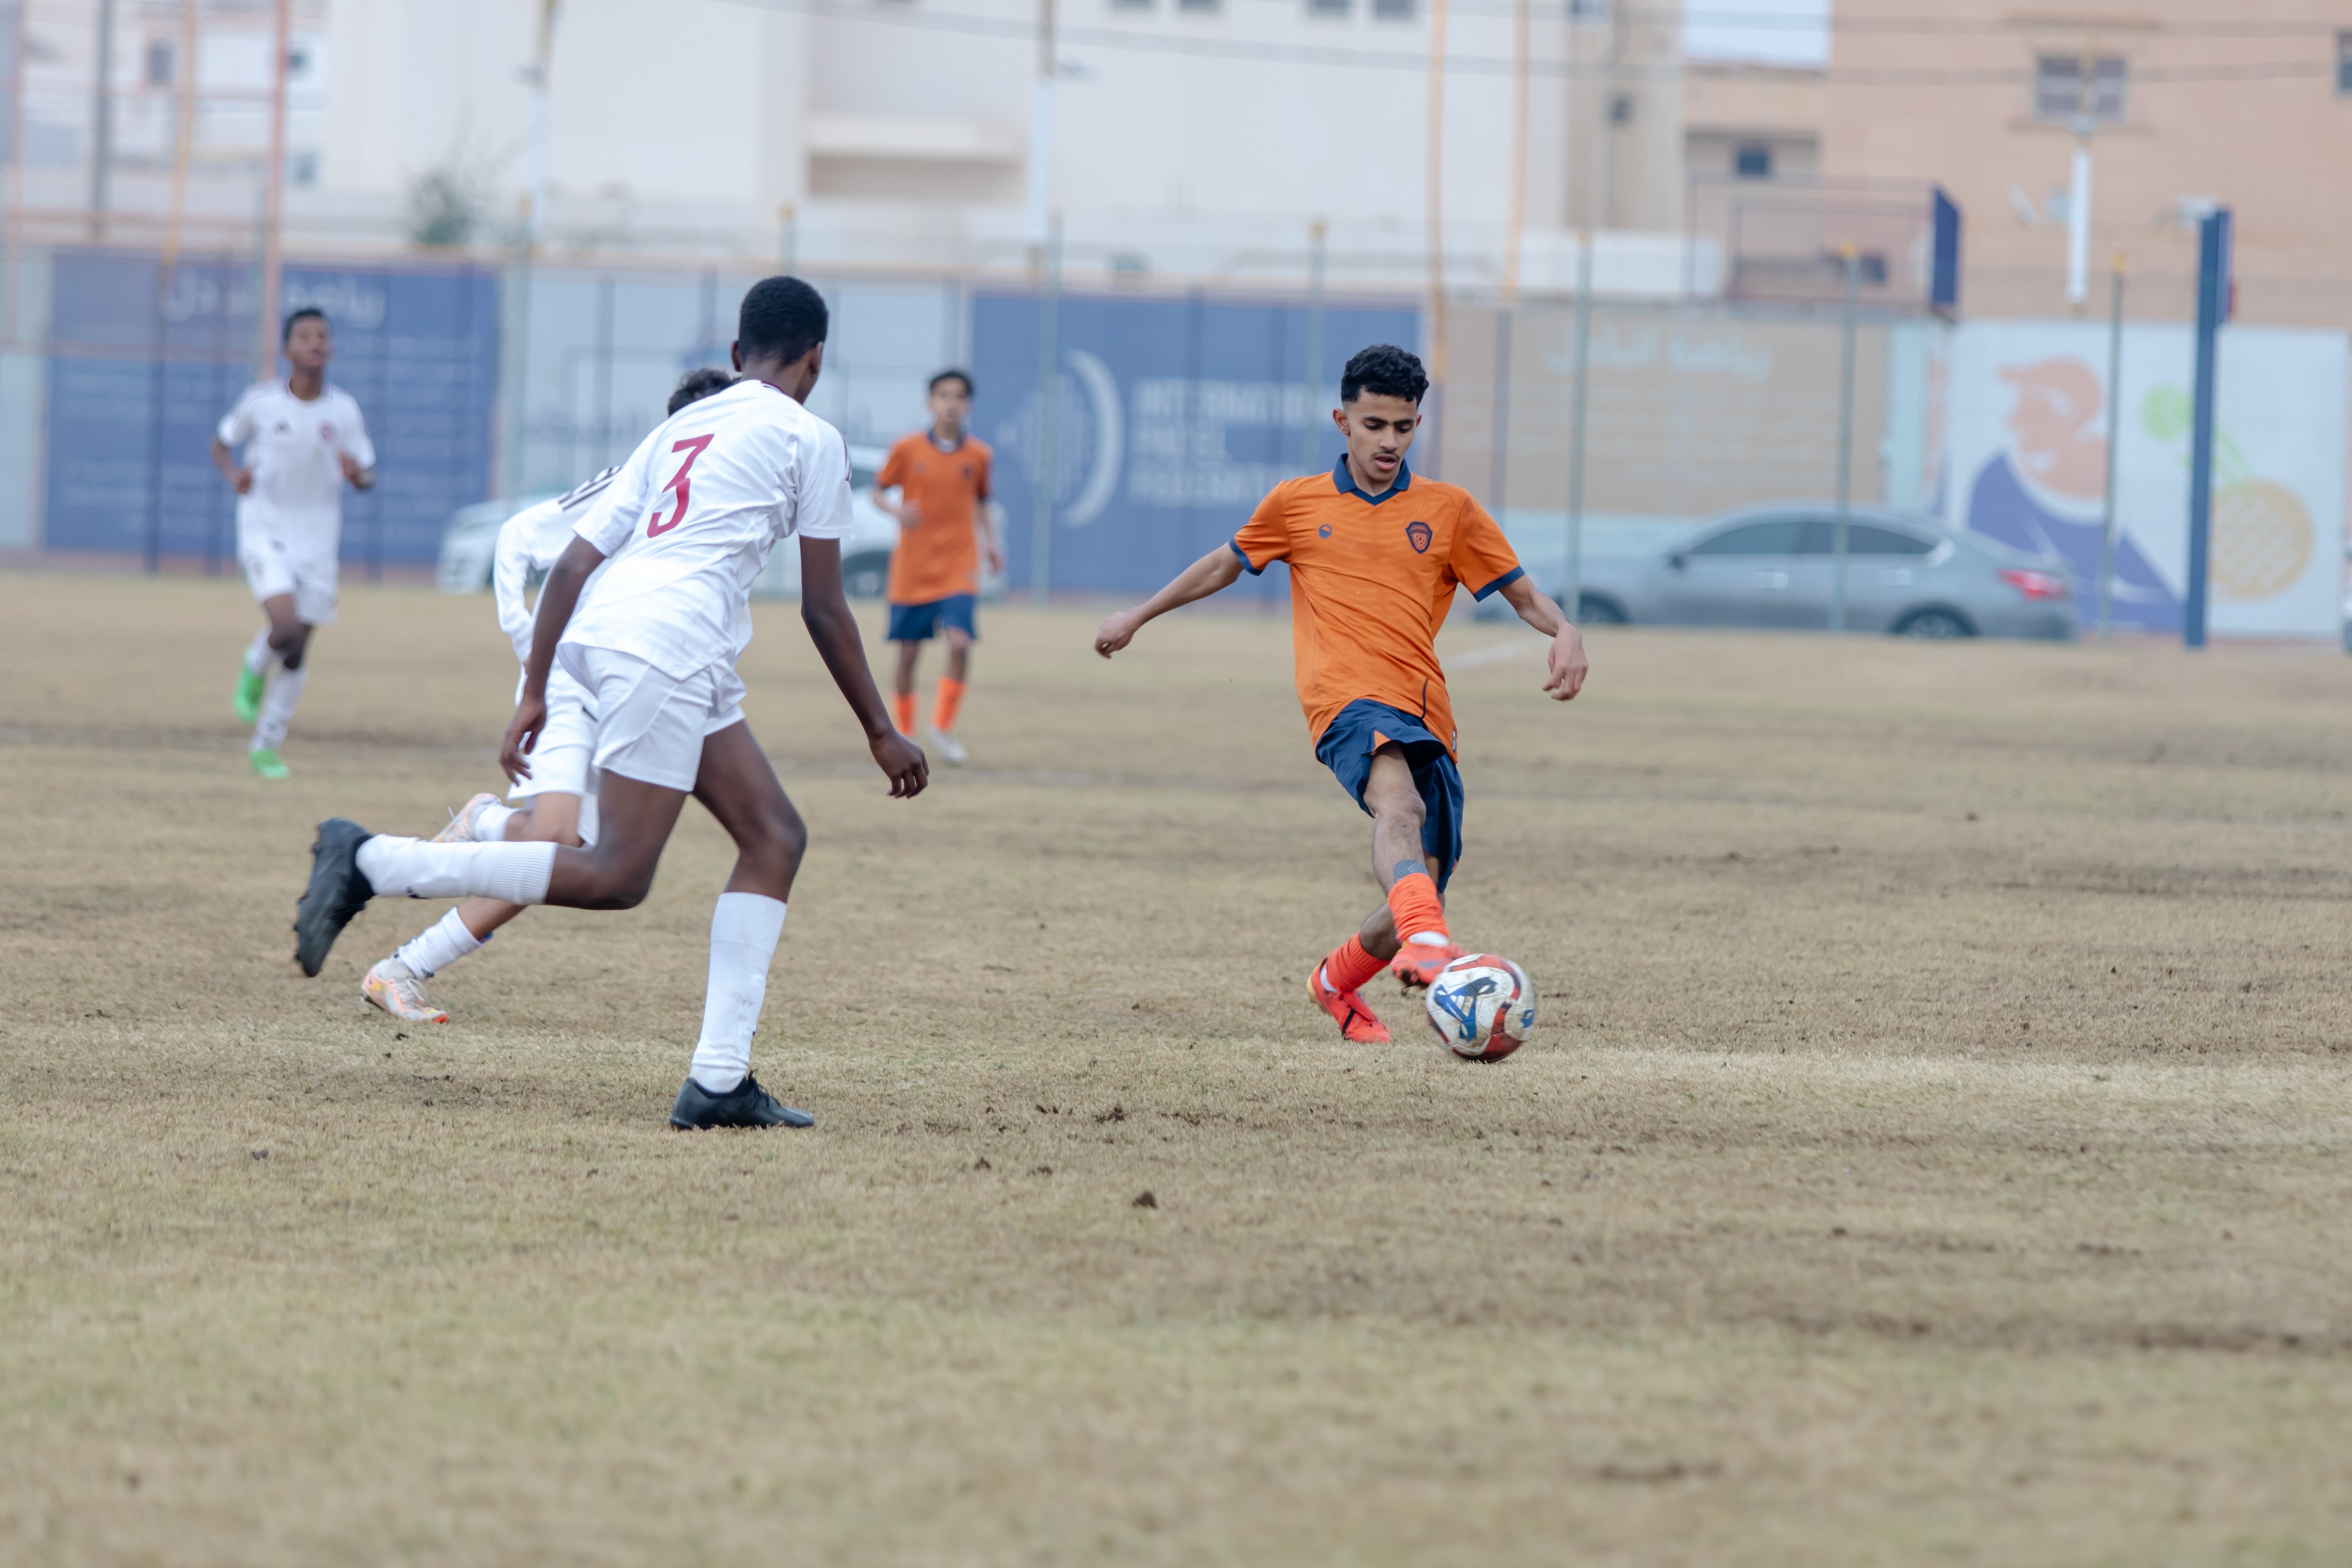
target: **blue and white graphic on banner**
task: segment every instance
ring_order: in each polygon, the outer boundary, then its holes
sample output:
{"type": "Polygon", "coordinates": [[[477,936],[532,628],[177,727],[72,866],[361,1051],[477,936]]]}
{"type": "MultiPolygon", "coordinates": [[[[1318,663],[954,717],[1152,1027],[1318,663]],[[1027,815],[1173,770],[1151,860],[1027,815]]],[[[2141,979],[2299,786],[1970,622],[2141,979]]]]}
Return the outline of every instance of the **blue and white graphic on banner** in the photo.
{"type": "MultiPolygon", "coordinates": [[[[1309,314],[1305,307],[1064,297],[1058,308],[1051,580],[1055,590],[1140,591],[1155,588],[1235,533],[1275,484],[1337,462],[1341,443],[1329,420],[1345,361],[1360,348],[1383,341],[1416,349],[1421,329],[1415,308],[1327,308],[1320,373],[1310,385],[1304,373],[1309,314]],[[1316,458],[1309,464],[1303,447],[1311,433],[1316,458]]],[[[995,496],[1006,510],[1009,576],[1016,587],[1028,585],[1040,444],[1039,301],[1033,296],[981,295],[972,301],[974,431],[996,449],[995,496]]],[[[1272,571],[1233,591],[1271,592],[1286,585],[1272,571]]]]}
{"type": "MultiPolygon", "coordinates": [[[[152,535],[159,554],[235,556],[234,497],[207,456],[213,430],[247,384],[257,306],[254,268],[244,260],[183,259],[159,303],[153,254],[92,249],[60,252],[55,259],[44,537],[49,549],[138,552],[152,535]]],[[[345,561],[430,562],[449,513],[488,495],[499,327],[496,274],[473,267],[325,267],[289,263],[282,275],[283,308],[316,306],[331,319],[335,353],[327,376],[358,400],[378,455],[377,486],[344,497],[342,553],[345,561]]]]}

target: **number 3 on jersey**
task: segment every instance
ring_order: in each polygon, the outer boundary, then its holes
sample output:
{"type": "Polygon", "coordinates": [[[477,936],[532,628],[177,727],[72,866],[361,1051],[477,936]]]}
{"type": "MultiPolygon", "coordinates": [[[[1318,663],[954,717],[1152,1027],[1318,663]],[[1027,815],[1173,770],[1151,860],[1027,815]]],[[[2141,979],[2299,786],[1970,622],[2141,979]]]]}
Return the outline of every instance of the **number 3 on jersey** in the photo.
{"type": "Polygon", "coordinates": [[[646,537],[652,538],[672,529],[681,522],[688,507],[690,494],[689,473],[696,461],[715,437],[712,434],[677,441],[673,447],[673,453],[686,453],[686,458],[677,473],[664,488],[665,492],[675,491],[677,506],[666,520],[661,520],[661,507],[658,502],[648,518],[646,537]]]}

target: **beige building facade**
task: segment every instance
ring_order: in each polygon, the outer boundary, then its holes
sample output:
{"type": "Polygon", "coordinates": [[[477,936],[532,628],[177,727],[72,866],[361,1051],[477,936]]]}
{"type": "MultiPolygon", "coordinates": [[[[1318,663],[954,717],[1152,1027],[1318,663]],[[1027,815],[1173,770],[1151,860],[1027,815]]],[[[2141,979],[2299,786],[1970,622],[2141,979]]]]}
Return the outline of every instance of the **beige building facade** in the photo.
{"type": "Polygon", "coordinates": [[[2124,256],[2131,313],[2178,319],[2193,310],[2194,215],[2214,202],[2233,210],[2241,320],[2341,328],[2352,316],[2352,201],[2346,200],[2344,162],[2352,151],[2352,7],[2315,0],[2075,0],[2063,11],[2023,10],[1994,0],[1940,0],[1927,26],[1912,0],[1838,0],[1822,120],[1822,170],[1832,176],[1931,179],[1947,189],[1967,214],[1961,309],[1974,318],[2066,316],[2067,209],[2074,152],[2082,141],[2092,153],[2089,313],[2105,313],[2110,258],[2124,256]]]}

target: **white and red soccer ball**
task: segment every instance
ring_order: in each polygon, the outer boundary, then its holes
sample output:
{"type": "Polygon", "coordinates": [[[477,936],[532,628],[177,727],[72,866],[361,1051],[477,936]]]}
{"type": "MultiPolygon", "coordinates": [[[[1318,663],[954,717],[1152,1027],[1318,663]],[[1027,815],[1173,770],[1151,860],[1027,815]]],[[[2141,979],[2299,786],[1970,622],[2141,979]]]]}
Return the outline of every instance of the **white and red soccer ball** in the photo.
{"type": "Polygon", "coordinates": [[[1424,1006],[1431,1027],[1450,1051],[1469,1061],[1501,1061],[1525,1042],[1536,1021],[1537,998],[1531,982],[1524,970],[1509,959],[1489,954],[1470,954],[1450,962],[1427,988],[1424,1006]]]}

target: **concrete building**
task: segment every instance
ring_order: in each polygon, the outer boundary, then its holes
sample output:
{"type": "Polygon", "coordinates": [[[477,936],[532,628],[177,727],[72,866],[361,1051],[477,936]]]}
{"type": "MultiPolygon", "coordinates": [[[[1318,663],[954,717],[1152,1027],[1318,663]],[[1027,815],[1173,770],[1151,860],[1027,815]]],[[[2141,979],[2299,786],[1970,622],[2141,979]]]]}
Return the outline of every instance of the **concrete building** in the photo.
{"type": "MultiPolygon", "coordinates": [[[[1685,151],[1677,11],[1576,0],[1528,14],[1524,165],[1514,156],[1516,13],[1510,0],[1449,0],[1442,99],[1432,120],[1433,0],[1076,0],[1059,10],[1049,144],[1033,147],[1039,48],[1034,0],[885,0],[818,13],[707,0],[562,0],[547,64],[544,241],[551,253],[991,268],[1024,266],[1033,239],[1023,204],[1033,158],[1043,156],[1073,271],[1207,279],[1299,278],[1312,221],[1327,224],[1333,280],[1417,287],[1427,269],[1430,190],[1440,191],[1449,282],[1474,288],[1501,283],[1515,172],[1524,169],[1525,282],[1567,287],[1577,226],[1667,236],[1680,225],[1685,151]]],[[[287,173],[289,246],[384,249],[421,240],[496,248],[514,242],[532,175],[538,0],[293,0],[287,173]]],[[[0,33],[23,27],[23,129],[12,207],[39,238],[85,232],[152,242],[169,201],[193,16],[194,103],[184,205],[189,232],[225,244],[252,231],[267,140],[270,8],[216,0],[0,0],[0,33]]],[[[1604,248],[1604,272],[1639,272],[1637,243],[1604,248]]]]}

